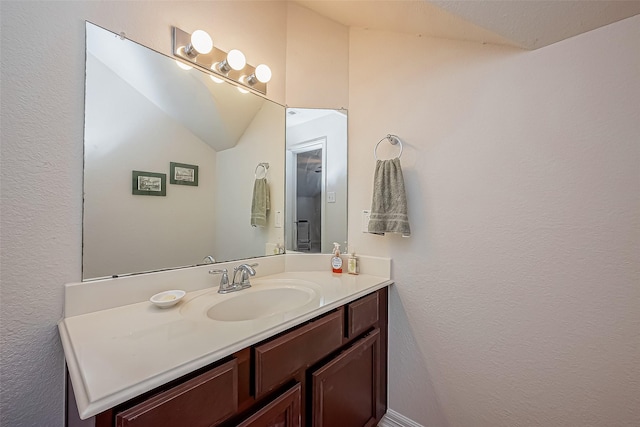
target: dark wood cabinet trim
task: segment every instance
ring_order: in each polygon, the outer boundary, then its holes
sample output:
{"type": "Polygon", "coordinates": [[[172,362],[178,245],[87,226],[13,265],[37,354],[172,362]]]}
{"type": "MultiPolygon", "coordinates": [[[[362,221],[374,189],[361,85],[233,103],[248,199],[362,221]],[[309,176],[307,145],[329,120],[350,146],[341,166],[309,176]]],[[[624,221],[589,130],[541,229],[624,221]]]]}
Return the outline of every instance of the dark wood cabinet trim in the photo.
{"type": "Polygon", "coordinates": [[[300,410],[301,404],[301,386],[299,382],[296,385],[278,397],[273,401],[239,424],[238,427],[270,427],[276,424],[270,422],[275,416],[280,416],[279,422],[276,426],[289,427],[301,427],[301,414],[300,410]]]}

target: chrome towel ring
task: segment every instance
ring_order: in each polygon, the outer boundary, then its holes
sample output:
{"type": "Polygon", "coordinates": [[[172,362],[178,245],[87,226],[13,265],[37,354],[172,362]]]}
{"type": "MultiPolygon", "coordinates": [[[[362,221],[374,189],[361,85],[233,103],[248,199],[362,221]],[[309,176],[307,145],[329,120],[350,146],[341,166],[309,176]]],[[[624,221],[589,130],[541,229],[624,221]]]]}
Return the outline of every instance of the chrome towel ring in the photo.
{"type": "Polygon", "coordinates": [[[374,150],[374,158],[379,161],[377,154],[377,149],[381,142],[385,140],[388,140],[390,144],[395,145],[399,145],[400,147],[400,151],[398,155],[397,154],[397,158],[400,158],[402,154],[403,150],[403,146],[401,141],[397,135],[388,134],[387,136],[383,138],[375,145],[374,150]]]}
{"type": "Polygon", "coordinates": [[[257,165],[255,169],[254,176],[256,179],[261,178],[259,179],[266,178],[267,172],[269,168],[269,163],[265,162],[262,162],[257,165]],[[260,172],[262,172],[262,176],[258,176],[260,172]]]}

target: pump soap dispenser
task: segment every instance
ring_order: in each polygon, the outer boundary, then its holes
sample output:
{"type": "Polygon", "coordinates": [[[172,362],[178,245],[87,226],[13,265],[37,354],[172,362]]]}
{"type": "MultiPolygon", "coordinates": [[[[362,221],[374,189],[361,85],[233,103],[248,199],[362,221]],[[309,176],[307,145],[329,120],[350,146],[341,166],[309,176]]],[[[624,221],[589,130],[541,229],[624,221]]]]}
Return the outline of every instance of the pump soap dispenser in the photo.
{"type": "Polygon", "coordinates": [[[340,249],[340,244],[336,242],[334,242],[334,252],[333,256],[331,260],[332,272],[335,273],[342,273],[342,266],[343,262],[341,257],[339,247],[340,249]]]}

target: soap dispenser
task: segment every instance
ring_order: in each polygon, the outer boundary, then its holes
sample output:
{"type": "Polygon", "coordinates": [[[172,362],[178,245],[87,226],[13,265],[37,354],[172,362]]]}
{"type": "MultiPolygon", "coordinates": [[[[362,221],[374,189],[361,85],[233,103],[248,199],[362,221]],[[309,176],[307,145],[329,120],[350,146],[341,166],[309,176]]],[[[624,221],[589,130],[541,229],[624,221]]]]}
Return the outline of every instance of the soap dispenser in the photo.
{"type": "Polygon", "coordinates": [[[334,242],[334,247],[333,256],[331,260],[331,265],[333,274],[334,273],[342,273],[342,266],[343,262],[341,257],[340,254],[340,244],[336,242],[334,242]]]}
{"type": "Polygon", "coordinates": [[[347,261],[347,269],[349,274],[351,274],[355,275],[359,274],[358,258],[355,253],[355,252],[351,247],[351,252],[347,261]]]}

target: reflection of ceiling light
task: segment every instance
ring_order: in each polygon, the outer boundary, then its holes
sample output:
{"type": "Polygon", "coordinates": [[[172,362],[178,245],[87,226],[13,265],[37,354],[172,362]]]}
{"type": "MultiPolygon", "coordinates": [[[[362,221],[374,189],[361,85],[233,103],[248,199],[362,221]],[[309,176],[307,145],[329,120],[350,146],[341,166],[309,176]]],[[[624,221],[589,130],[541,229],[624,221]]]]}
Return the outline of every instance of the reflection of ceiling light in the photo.
{"type": "Polygon", "coordinates": [[[184,70],[189,70],[193,68],[187,64],[181,61],[177,60],[175,60],[177,66],[184,70]]]}
{"type": "Polygon", "coordinates": [[[202,30],[196,30],[191,36],[190,40],[190,44],[185,47],[184,51],[187,56],[194,58],[199,54],[206,54],[210,53],[213,48],[213,42],[209,34],[202,30]]]}
{"type": "Polygon", "coordinates": [[[224,82],[224,80],[217,77],[213,75],[210,75],[211,80],[214,82],[219,84],[224,82]]]}
{"type": "Polygon", "coordinates": [[[240,87],[237,87],[237,90],[241,93],[245,94],[249,93],[249,91],[240,87]]]}

